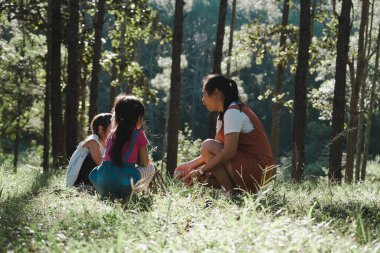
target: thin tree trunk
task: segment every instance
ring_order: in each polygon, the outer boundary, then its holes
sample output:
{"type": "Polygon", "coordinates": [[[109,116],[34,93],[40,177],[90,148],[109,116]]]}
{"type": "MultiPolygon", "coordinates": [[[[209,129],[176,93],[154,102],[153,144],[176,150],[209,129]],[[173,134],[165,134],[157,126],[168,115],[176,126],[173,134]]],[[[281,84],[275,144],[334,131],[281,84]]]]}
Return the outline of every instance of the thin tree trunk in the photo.
{"type": "Polygon", "coordinates": [[[331,181],[341,182],[342,178],[342,163],[343,141],[344,120],[345,110],[345,103],[346,77],[348,57],[350,33],[351,31],[351,23],[350,16],[352,5],[352,0],[343,0],[342,5],[341,13],[338,19],[338,28],[337,49],[336,66],[335,81],[333,105],[332,122],[332,130],[330,150],[329,161],[329,170],[328,174],[331,181]]]}
{"type": "Polygon", "coordinates": [[[229,40],[228,54],[227,69],[227,76],[230,77],[231,73],[231,64],[232,50],[233,46],[234,32],[236,16],[236,0],[232,0],[232,4],[231,19],[230,29],[229,40]]]}
{"type": "Polygon", "coordinates": [[[181,79],[181,65],[180,67],[181,59],[182,48],[183,32],[183,18],[184,20],[183,12],[184,0],[176,0],[175,5],[174,29],[173,33],[172,48],[172,60],[171,75],[170,98],[167,131],[167,173],[172,176],[177,165],[178,141],[180,103],[181,79]]]}
{"type": "MultiPolygon", "coordinates": [[[[280,124],[281,102],[278,98],[282,91],[282,87],[283,77],[287,63],[283,61],[280,61],[277,66],[276,78],[275,95],[275,101],[272,116],[271,145],[273,153],[274,159],[277,163],[278,159],[280,137],[280,124]]],[[[289,10],[289,0],[284,0],[282,15],[282,27],[280,41],[280,52],[285,52],[286,38],[287,38],[285,29],[288,24],[289,10]]]]}
{"type": "MultiPolygon", "coordinates": [[[[15,133],[14,151],[13,168],[14,172],[17,172],[17,168],[19,153],[19,147],[21,131],[21,127],[20,124],[22,112],[21,106],[22,102],[22,92],[21,88],[24,83],[24,79],[25,71],[24,67],[21,67],[18,71],[17,75],[18,79],[16,77],[16,83],[18,83],[17,92],[17,103],[15,112],[17,116],[16,120],[15,133]]],[[[22,39],[22,46],[20,55],[22,60],[25,56],[26,40],[26,35],[24,31],[22,39]]]]}
{"type": "Polygon", "coordinates": [[[95,17],[94,24],[95,36],[94,40],[93,53],[94,53],[92,65],[92,70],[90,88],[90,97],[89,118],[89,122],[91,122],[93,118],[98,112],[97,103],[98,105],[98,97],[99,75],[101,68],[100,63],[102,46],[102,42],[101,40],[104,21],[105,7],[106,0],[98,0],[97,7],[97,13],[95,17]]]}
{"type": "Polygon", "coordinates": [[[44,146],[43,151],[43,161],[42,165],[44,174],[49,171],[49,164],[50,142],[50,80],[51,70],[50,66],[51,42],[50,38],[51,32],[51,4],[49,0],[48,7],[48,15],[47,13],[48,18],[46,36],[47,42],[46,65],[45,67],[46,71],[45,89],[44,108],[44,121],[43,144],[44,146]]]}
{"type": "Polygon", "coordinates": [[[51,27],[50,34],[51,45],[50,64],[50,78],[51,92],[50,101],[51,105],[52,141],[52,149],[53,165],[56,169],[61,165],[64,155],[64,135],[62,107],[61,75],[61,9],[61,0],[49,0],[49,6],[51,6],[51,16],[50,23],[51,27]]]}
{"type": "Polygon", "coordinates": [[[362,5],[361,19],[359,33],[359,40],[358,53],[357,68],[356,75],[354,84],[352,83],[350,107],[350,114],[348,126],[349,131],[348,135],[347,146],[346,169],[345,178],[346,182],[351,183],[353,180],[353,173],[355,153],[355,145],[357,141],[358,112],[357,109],[358,104],[359,94],[363,81],[366,65],[364,42],[364,38],[366,26],[368,21],[369,5],[369,0],[363,0],[362,5]]]}
{"type": "MultiPolygon", "coordinates": [[[[20,114],[18,114],[16,122],[15,137],[14,147],[13,158],[13,171],[16,172],[17,172],[18,158],[19,154],[19,150],[20,134],[20,114]]],[[[19,112],[19,109],[18,110],[19,112]]]]}
{"type": "Polygon", "coordinates": [[[370,141],[370,136],[372,121],[372,116],[374,108],[374,106],[376,98],[376,86],[378,78],[379,70],[380,45],[380,27],[379,25],[378,35],[377,39],[375,65],[374,74],[372,82],[370,101],[367,118],[367,124],[365,133],[365,137],[364,148],[362,165],[361,170],[361,180],[364,181],[366,177],[366,171],[368,156],[370,141]]]}
{"type": "MultiPolygon", "coordinates": [[[[83,65],[83,54],[84,48],[81,48],[80,51],[79,56],[80,54],[79,60],[80,60],[78,69],[84,72],[80,73],[78,77],[79,79],[79,91],[78,98],[80,105],[80,109],[78,113],[79,114],[78,131],[78,139],[80,140],[84,139],[87,134],[87,127],[83,125],[87,125],[86,114],[86,93],[87,95],[86,88],[86,83],[88,71],[87,67],[83,65]]],[[[85,44],[81,42],[81,46],[85,44]]]]}
{"type": "Polygon", "coordinates": [[[69,158],[75,150],[77,145],[78,139],[78,95],[78,79],[80,71],[79,68],[78,50],[79,34],[79,0],[71,0],[70,3],[69,33],[68,42],[68,83],[66,89],[66,153],[69,158]]]}
{"type": "MultiPolygon", "coordinates": [[[[365,118],[364,120],[365,108],[365,101],[367,89],[367,82],[368,68],[365,68],[363,76],[362,85],[360,93],[359,111],[358,116],[358,127],[357,136],[356,151],[355,158],[356,156],[355,171],[355,182],[358,182],[360,180],[360,176],[362,161],[362,155],[364,147],[364,135],[365,137],[364,128],[364,124],[365,118]]],[[[365,41],[365,45],[364,49],[366,56],[366,66],[368,63],[370,58],[372,43],[371,39],[374,10],[374,3],[372,0],[371,16],[371,20],[370,24],[366,26],[365,41]]]]}
{"type": "Polygon", "coordinates": [[[114,99],[116,96],[116,87],[113,85],[112,84],[113,81],[116,80],[117,76],[117,70],[116,59],[113,59],[112,62],[110,84],[110,108],[114,107],[113,106],[114,99]]]}
{"type": "Polygon", "coordinates": [[[79,71],[78,76],[78,105],[80,105],[78,109],[78,118],[79,116],[78,123],[78,140],[82,140],[86,137],[88,132],[86,116],[86,92],[87,84],[88,66],[84,63],[85,41],[86,25],[85,16],[86,14],[84,9],[80,10],[81,18],[79,22],[83,27],[81,30],[80,41],[78,49],[78,55],[79,60],[78,67],[79,71]]]}
{"type": "Polygon", "coordinates": [[[225,31],[226,14],[227,8],[227,0],[220,0],[219,16],[218,23],[216,39],[214,53],[213,57],[214,55],[213,73],[217,74],[221,74],[221,64],[223,56],[223,43],[225,31]]]}
{"type": "Polygon", "coordinates": [[[127,53],[125,49],[126,48],[125,43],[125,39],[126,25],[124,21],[121,25],[120,32],[121,36],[120,37],[120,46],[119,61],[120,59],[119,68],[119,75],[120,85],[124,90],[125,93],[130,94],[133,88],[131,83],[128,82],[125,77],[125,71],[127,71],[127,61],[131,59],[127,59],[127,53]]]}
{"type": "Polygon", "coordinates": [[[81,63],[79,69],[83,69],[83,77],[80,77],[79,89],[78,100],[79,98],[80,108],[79,114],[78,131],[78,139],[80,140],[84,139],[87,134],[87,130],[88,128],[83,124],[87,124],[86,117],[86,93],[87,95],[86,88],[86,80],[87,72],[86,67],[83,67],[83,63],[82,65],[81,63]]]}
{"type": "MultiPolygon", "coordinates": [[[[46,84],[45,88],[44,109],[44,127],[43,142],[44,146],[43,153],[43,172],[45,173],[49,171],[49,164],[50,142],[50,84],[49,79],[50,71],[49,56],[50,50],[49,48],[48,50],[46,60],[47,60],[46,65],[46,84]]],[[[50,47],[50,43],[49,38],[47,38],[47,42],[48,48],[50,47]]]]}
{"type": "MultiPolygon", "coordinates": [[[[218,20],[218,24],[216,38],[215,47],[213,57],[214,61],[213,66],[213,73],[216,74],[221,74],[221,64],[223,56],[223,43],[225,31],[226,14],[227,8],[227,0],[220,0],[219,16],[218,20]]],[[[216,126],[217,113],[211,113],[209,117],[209,129],[208,134],[210,138],[214,138],[215,136],[216,129],[215,124],[216,126]]]]}
{"type": "Polygon", "coordinates": [[[310,12],[310,0],[305,0],[300,2],[301,8],[300,21],[299,47],[297,61],[297,67],[295,79],[295,95],[293,111],[294,115],[293,124],[293,135],[292,158],[292,178],[295,182],[302,181],[305,163],[304,139],[306,123],[306,118],[307,82],[308,72],[309,48],[311,40],[311,36],[310,23],[311,19],[310,12]]]}
{"type": "MultiPolygon", "coordinates": [[[[19,147],[21,130],[20,121],[21,114],[22,114],[20,106],[22,103],[21,98],[22,100],[22,95],[20,89],[18,93],[16,112],[17,114],[15,130],[15,138],[13,154],[13,170],[16,174],[17,170],[18,161],[19,153],[19,147]]],[[[23,83],[23,73],[19,73],[20,81],[21,86],[23,83]]],[[[24,53],[22,48],[21,56],[24,57],[24,53]]],[[[23,36],[24,40],[24,49],[25,47],[25,36],[23,36]]]]}

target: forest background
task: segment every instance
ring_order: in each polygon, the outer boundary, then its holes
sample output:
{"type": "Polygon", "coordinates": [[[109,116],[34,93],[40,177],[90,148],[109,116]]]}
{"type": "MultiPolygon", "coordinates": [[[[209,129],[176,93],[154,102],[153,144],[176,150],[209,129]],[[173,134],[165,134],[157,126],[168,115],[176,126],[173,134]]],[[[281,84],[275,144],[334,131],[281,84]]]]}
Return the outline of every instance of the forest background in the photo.
{"type": "MultiPolygon", "coordinates": [[[[164,166],[171,159],[178,163],[197,155],[200,141],[212,135],[214,125],[201,101],[202,78],[209,73],[222,73],[236,80],[243,97],[261,119],[272,142],[278,164],[278,170],[283,177],[297,180],[329,175],[330,179],[341,181],[344,174],[347,181],[365,179],[367,157],[379,160],[380,148],[377,142],[380,138],[378,67],[379,47],[380,1],[294,1],[208,0],[172,1],[168,0],[104,1],[67,1],[11,0],[0,2],[0,118],[0,163],[5,168],[17,168],[18,162],[27,163],[37,157],[45,171],[65,165],[76,146],[88,133],[89,120],[97,113],[110,111],[113,99],[120,92],[132,93],[142,98],[146,106],[146,127],[153,159],[164,166]],[[347,51],[339,51],[340,45],[345,42],[347,51]]],[[[170,173],[174,167],[173,163],[167,166],[170,173]]]]}

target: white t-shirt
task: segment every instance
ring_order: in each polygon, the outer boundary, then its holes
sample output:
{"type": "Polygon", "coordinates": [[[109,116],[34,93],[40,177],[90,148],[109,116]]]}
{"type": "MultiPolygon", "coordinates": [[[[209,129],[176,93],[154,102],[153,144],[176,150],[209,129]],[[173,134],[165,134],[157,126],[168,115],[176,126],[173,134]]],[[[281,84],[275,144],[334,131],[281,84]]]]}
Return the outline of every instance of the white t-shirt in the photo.
{"type": "MultiPolygon", "coordinates": [[[[252,123],[247,115],[239,109],[227,109],[227,111],[225,112],[223,117],[224,121],[224,134],[240,132],[244,133],[248,133],[255,129],[254,125],[252,123]]],[[[218,119],[217,122],[216,129],[217,133],[221,128],[223,124],[223,122],[222,121],[218,119]]],[[[231,103],[230,107],[234,105],[238,105],[235,103],[231,103]]]]}

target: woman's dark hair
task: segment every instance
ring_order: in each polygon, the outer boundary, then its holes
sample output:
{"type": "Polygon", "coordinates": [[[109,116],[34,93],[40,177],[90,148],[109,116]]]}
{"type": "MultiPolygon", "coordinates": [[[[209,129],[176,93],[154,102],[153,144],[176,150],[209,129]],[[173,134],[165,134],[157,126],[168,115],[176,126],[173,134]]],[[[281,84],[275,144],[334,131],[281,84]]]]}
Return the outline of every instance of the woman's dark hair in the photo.
{"type": "Polygon", "coordinates": [[[122,166],[122,150],[124,146],[127,142],[131,140],[132,133],[136,126],[139,116],[143,116],[145,112],[144,105],[137,97],[123,94],[119,94],[115,99],[113,109],[113,126],[115,129],[112,135],[114,142],[112,147],[109,152],[112,162],[117,166],[122,166]]]}
{"type": "Polygon", "coordinates": [[[242,105],[243,105],[240,97],[236,82],[234,80],[230,79],[218,74],[213,74],[205,77],[203,80],[204,89],[205,89],[208,95],[211,95],[214,91],[216,89],[220,90],[224,95],[225,99],[224,100],[224,109],[223,111],[219,113],[219,119],[223,121],[223,117],[225,112],[228,108],[232,102],[234,102],[238,104],[240,108],[240,112],[242,109],[242,105]]]}
{"type": "Polygon", "coordinates": [[[105,131],[109,126],[111,123],[112,114],[110,113],[100,113],[102,114],[98,114],[92,119],[90,127],[92,133],[98,135],[99,137],[99,131],[98,127],[101,126],[102,126],[105,131]]]}

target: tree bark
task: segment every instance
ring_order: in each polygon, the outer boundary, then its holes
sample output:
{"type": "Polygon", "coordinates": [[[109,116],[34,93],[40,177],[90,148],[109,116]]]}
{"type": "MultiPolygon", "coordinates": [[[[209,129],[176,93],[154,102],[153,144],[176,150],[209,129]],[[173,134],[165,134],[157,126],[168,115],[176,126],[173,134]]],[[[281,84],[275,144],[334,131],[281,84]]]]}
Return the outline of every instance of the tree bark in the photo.
{"type": "Polygon", "coordinates": [[[92,70],[90,88],[90,97],[89,118],[89,122],[91,122],[93,118],[98,112],[97,103],[98,105],[98,95],[99,75],[101,68],[100,63],[102,46],[102,42],[101,40],[104,21],[105,7],[106,0],[98,0],[97,7],[97,13],[95,17],[94,23],[94,27],[95,33],[93,50],[94,56],[93,54],[92,70]]]}
{"type": "Polygon", "coordinates": [[[375,64],[374,75],[372,81],[372,83],[370,101],[368,112],[367,119],[365,134],[364,150],[363,155],[363,159],[361,169],[361,180],[364,181],[366,177],[366,171],[368,156],[370,140],[370,136],[372,121],[372,116],[374,108],[376,98],[376,87],[378,78],[379,70],[380,45],[380,25],[379,27],[376,47],[376,53],[375,64]]]}
{"type": "Polygon", "coordinates": [[[116,87],[112,85],[112,83],[117,77],[117,68],[116,59],[113,59],[112,62],[110,82],[110,108],[113,108],[113,103],[116,96],[116,87]]]}
{"type": "Polygon", "coordinates": [[[355,147],[357,140],[358,113],[357,109],[359,96],[359,92],[361,88],[364,76],[364,72],[367,65],[365,57],[364,38],[366,26],[368,21],[369,5],[369,0],[363,0],[362,4],[361,19],[359,33],[357,68],[356,74],[355,81],[352,85],[351,93],[350,110],[349,108],[350,114],[348,128],[347,152],[346,161],[346,169],[345,178],[346,182],[351,183],[353,180],[354,156],[355,156],[355,147]]]}
{"type": "Polygon", "coordinates": [[[229,43],[228,52],[227,71],[227,76],[230,77],[231,73],[231,62],[233,43],[234,35],[234,31],[236,16],[236,0],[232,0],[231,21],[230,26],[229,43]]]}
{"type": "Polygon", "coordinates": [[[330,180],[333,181],[341,182],[342,178],[342,163],[343,141],[344,120],[345,110],[345,102],[346,78],[348,57],[350,33],[351,31],[351,23],[350,16],[352,5],[352,0],[342,0],[342,6],[341,13],[338,19],[338,26],[337,51],[336,64],[335,82],[334,91],[333,108],[332,119],[332,130],[330,150],[329,161],[329,170],[328,175],[330,180]]]}
{"type": "Polygon", "coordinates": [[[75,150],[77,145],[78,139],[78,118],[77,120],[78,112],[78,87],[79,75],[80,71],[79,68],[78,49],[79,33],[78,35],[79,27],[79,0],[71,0],[70,3],[69,33],[68,42],[68,81],[66,89],[66,154],[69,158],[75,150]]]}
{"type": "MultiPolygon", "coordinates": [[[[277,67],[276,77],[275,94],[275,101],[273,109],[272,118],[271,142],[274,159],[278,163],[278,158],[280,138],[280,118],[281,108],[282,102],[278,98],[282,91],[282,85],[283,77],[287,63],[280,61],[277,67]]],[[[282,27],[280,41],[280,52],[285,52],[286,38],[287,38],[285,29],[288,24],[289,10],[289,0],[284,0],[282,15],[282,27]]]]}
{"type": "Polygon", "coordinates": [[[309,47],[311,40],[311,36],[310,23],[311,19],[310,12],[310,0],[305,0],[300,2],[301,7],[300,18],[300,24],[299,45],[297,61],[297,67],[295,79],[295,95],[293,111],[294,115],[293,124],[293,134],[292,157],[292,172],[291,172],[293,181],[298,182],[303,179],[303,175],[305,163],[304,140],[306,121],[307,80],[308,74],[309,47]]]}
{"type": "MultiPolygon", "coordinates": [[[[220,0],[219,16],[218,21],[217,31],[216,38],[215,47],[213,57],[214,61],[213,66],[213,73],[216,74],[221,74],[221,64],[223,56],[223,43],[225,31],[226,14],[227,8],[227,0],[220,0]]],[[[208,132],[209,138],[215,138],[217,113],[211,113],[209,117],[209,130],[208,132]]]]}
{"type": "MultiPolygon", "coordinates": [[[[78,106],[80,103],[80,107],[78,109],[78,114],[79,119],[78,124],[78,140],[83,140],[87,135],[89,131],[90,120],[87,124],[86,115],[86,108],[87,108],[86,104],[87,90],[86,92],[87,82],[87,77],[89,70],[89,69],[84,63],[85,40],[84,36],[80,36],[80,43],[78,51],[79,57],[79,69],[81,70],[78,75],[79,75],[78,101],[78,106]]],[[[84,21],[85,15],[84,11],[81,11],[82,17],[84,21]]]]}
{"type": "Polygon", "coordinates": [[[17,168],[19,152],[20,133],[20,120],[18,116],[16,124],[15,138],[14,147],[13,171],[16,172],[17,172],[17,168]]]}
{"type": "MultiPolygon", "coordinates": [[[[43,144],[44,145],[43,152],[43,172],[46,173],[49,171],[49,164],[50,142],[50,53],[51,49],[50,42],[49,33],[50,28],[48,26],[47,37],[47,46],[48,48],[46,56],[46,81],[45,88],[44,109],[44,123],[43,144]]],[[[50,26],[50,24],[47,25],[50,26]]]]}
{"type": "MultiPolygon", "coordinates": [[[[357,139],[356,146],[356,152],[355,157],[356,161],[355,166],[355,182],[358,182],[360,179],[362,161],[362,157],[364,146],[364,139],[365,135],[364,131],[365,111],[365,101],[367,89],[367,82],[368,68],[365,68],[362,81],[362,84],[359,96],[360,96],[359,106],[358,121],[357,139]]],[[[374,10],[374,3],[372,0],[371,17],[371,22],[366,27],[364,47],[366,62],[367,67],[368,63],[371,57],[372,38],[371,33],[372,35],[372,30],[374,10]]]]}
{"type": "Polygon", "coordinates": [[[50,36],[51,45],[50,64],[50,76],[51,94],[50,98],[51,108],[51,119],[52,127],[51,131],[52,137],[52,147],[53,167],[58,168],[61,164],[64,157],[64,138],[62,110],[62,102],[61,79],[61,8],[61,0],[49,0],[49,6],[51,6],[51,15],[49,20],[51,25],[50,36]]]}
{"type": "Polygon", "coordinates": [[[173,175],[175,169],[177,165],[178,139],[179,121],[180,104],[181,78],[181,65],[180,67],[181,59],[182,46],[183,34],[183,18],[184,20],[183,12],[184,0],[176,0],[175,5],[174,29],[173,33],[172,48],[172,60],[171,75],[170,98],[167,132],[168,133],[167,142],[167,171],[169,175],[173,175]]]}

